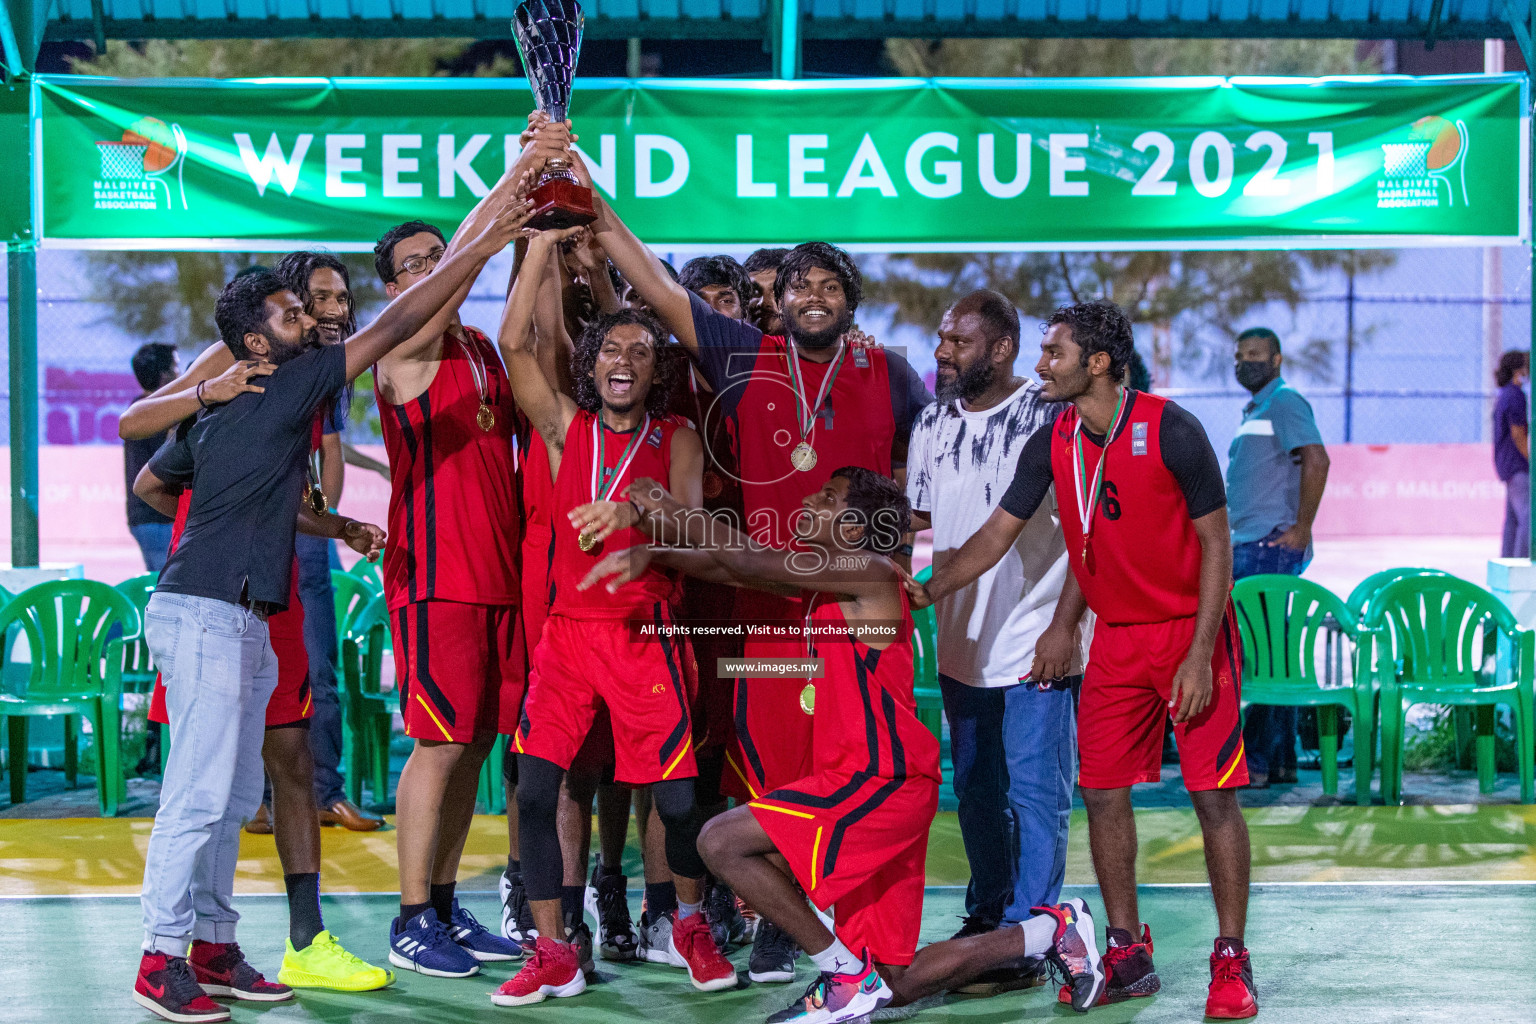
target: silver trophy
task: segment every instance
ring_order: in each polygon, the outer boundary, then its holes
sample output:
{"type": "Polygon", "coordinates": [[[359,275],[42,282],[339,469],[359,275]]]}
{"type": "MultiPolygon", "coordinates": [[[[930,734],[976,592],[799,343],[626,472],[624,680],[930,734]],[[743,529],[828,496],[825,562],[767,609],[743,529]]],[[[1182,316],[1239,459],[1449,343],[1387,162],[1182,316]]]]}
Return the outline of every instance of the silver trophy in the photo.
{"type": "MultiPolygon", "coordinates": [[[[578,0],[523,0],[516,9],[511,26],[537,107],[556,123],[567,120],[573,83],[583,32],[584,16],[578,0]]],[[[578,181],[563,158],[551,158],[545,165],[539,183],[527,196],[534,206],[528,225],[538,230],[557,229],[586,224],[595,220],[592,192],[578,181]]]]}

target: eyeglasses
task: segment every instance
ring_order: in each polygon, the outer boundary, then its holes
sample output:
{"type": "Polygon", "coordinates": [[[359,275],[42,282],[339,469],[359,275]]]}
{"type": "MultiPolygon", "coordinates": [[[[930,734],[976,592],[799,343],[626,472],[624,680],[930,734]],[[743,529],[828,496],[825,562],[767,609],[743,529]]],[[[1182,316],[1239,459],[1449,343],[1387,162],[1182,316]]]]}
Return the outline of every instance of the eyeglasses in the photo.
{"type": "Polygon", "coordinates": [[[406,272],[414,275],[424,273],[427,269],[429,264],[438,264],[445,254],[445,248],[438,248],[426,254],[410,257],[403,261],[400,269],[397,273],[406,272]]]}

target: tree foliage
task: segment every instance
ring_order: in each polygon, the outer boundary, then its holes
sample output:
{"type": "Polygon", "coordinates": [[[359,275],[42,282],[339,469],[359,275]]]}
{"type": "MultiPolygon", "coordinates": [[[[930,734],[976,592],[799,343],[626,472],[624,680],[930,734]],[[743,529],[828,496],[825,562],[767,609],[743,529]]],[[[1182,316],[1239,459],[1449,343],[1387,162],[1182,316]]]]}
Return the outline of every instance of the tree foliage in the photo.
{"type": "MultiPolygon", "coordinates": [[[[977,287],[993,288],[1012,298],[1028,316],[1045,317],[1060,304],[1104,297],[1123,306],[1135,322],[1151,326],[1151,361],[1154,378],[1163,384],[1175,365],[1208,377],[1231,373],[1231,338],[1253,310],[1274,302],[1296,309],[1330,273],[1342,270],[1362,273],[1391,263],[1392,254],[1331,251],[1115,252],[898,254],[868,259],[871,300],[894,304],[896,322],[934,330],[944,309],[960,295],[977,287]]],[[[1373,58],[1362,59],[1351,41],[1197,40],[902,40],[887,41],[887,56],[900,73],[913,76],[1032,77],[1204,75],[1326,75],[1378,72],[1373,58]]],[[[1287,360],[1326,378],[1332,338],[1287,339],[1287,360]]]]}

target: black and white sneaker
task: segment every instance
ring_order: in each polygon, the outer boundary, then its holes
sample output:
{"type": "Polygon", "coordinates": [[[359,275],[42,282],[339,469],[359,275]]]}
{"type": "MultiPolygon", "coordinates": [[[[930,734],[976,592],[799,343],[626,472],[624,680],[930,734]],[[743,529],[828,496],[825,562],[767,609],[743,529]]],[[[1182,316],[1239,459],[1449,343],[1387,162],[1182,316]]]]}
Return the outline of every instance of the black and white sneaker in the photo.
{"type": "Polygon", "coordinates": [[[627,877],[621,874],[603,874],[600,867],[595,867],[585,894],[585,910],[597,923],[596,938],[599,954],[603,960],[621,962],[635,960],[638,942],[627,899],[627,877]]]}
{"type": "Polygon", "coordinates": [[[717,880],[711,880],[706,889],[703,909],[715,942],[722,952],[727,952],[747,944],[751,937],[752,931],[750,923],[742,916],[734,894],[728,886],[717,880]]]}
{"type": "Polygon", "coordinates": [[[674,922],[672,913],[653,916],[648,911],[642,914],[637,952],[637,958],[645,962],[681,968],[686,968],[687,962],[673,952],[672,935],[674,922]]]}
{"type": "Polygon", "coordinates": [[[498,885],[501,902],[501,935],[532,950],[538,937],[523,885],[521,873],[515,873],[507,869],[499,876],[498,885]]]}
{"type": "Polygon", "coordinates": [[[766,919],[760,919],[750,953],[748,976],[751,981],[759,983],[785,983],[794,981],[796,962],[800,954],[797,944],[787,933],[766,919]]]}
{"type": "Polygon", "coordinates": [[[1062,976],[1063,983],[1071,992],[1070,1004],[1075,1011],[1082,1013],[1093,1007],[1104,993],[1107,981],[1107,971],[1098,951],[1093,921],[1085,902],[1079,898],[1073,898],[1062,903],[1032,908],[1034,914],[1048,915],[1054,919],[1055,931],[1052,945],[1045,955],[1062,976]]]}
{"type": "Polygon", "coordinates": [[[595,974],[595,963],[593,957],[593,940],[592,933],[583,916],[579,914],[566,914],[565,919],[566,939],[576,953],[582,972],[587,975],[595,974]]]}

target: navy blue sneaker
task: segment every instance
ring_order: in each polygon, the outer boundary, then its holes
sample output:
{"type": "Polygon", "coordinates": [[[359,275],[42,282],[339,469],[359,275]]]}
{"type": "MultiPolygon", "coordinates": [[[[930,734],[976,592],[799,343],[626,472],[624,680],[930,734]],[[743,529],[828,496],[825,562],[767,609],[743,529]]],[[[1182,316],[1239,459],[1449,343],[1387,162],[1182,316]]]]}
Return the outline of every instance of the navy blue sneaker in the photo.
{"type": "Polygon", "coordinates": [[[477,961],[508,961],[522,958],[523,951],[519,943],[495,934],[479,923],[469,911],[461,907],[458,900],[454,898],[451,920],[448,930],[454,942],[464,949],[477,961]]]}
{"type": "Polygon", "coordinates": [[[480,967],[474,956],[455,942],[434,911],[430,909],[404,923],[397,917],[392,924],[389,960],[395,967],[434,977],[453,978],[469,977],[479,973],[480,967]]]}

